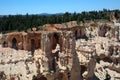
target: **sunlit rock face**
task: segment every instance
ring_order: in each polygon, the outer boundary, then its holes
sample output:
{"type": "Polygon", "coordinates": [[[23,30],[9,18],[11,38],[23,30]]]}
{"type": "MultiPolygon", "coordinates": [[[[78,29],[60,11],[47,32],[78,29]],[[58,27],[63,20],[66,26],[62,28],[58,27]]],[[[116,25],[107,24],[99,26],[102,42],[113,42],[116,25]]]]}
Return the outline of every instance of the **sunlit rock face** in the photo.
{"type": "Polygon", "coordinates": [[[2,34],[0,37],[0,79],[23,80],[47,79],[48,80],[103,80],[108,79],[115,80],[113,79],[119,80],[120,72],[120,47],[119,36],[120,38],[119,31],[119,25],[117,28],[113,23],[107,22],[93,22],[93,21],[77,24],[76,20],[71,22],[60,24],[48,24],[43,26],[43,30],[41,31],[36,31],[36,29],[33,29],[33,31],[25,32],[14,32],[6,34],[2,34]]]}

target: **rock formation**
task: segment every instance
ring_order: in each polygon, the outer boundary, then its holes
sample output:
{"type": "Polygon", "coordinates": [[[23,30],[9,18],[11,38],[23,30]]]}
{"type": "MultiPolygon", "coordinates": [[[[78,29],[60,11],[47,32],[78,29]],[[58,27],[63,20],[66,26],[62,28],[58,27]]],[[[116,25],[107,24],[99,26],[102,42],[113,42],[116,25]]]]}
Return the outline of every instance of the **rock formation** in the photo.
{"type": "Polygon", "coordinates": [[[5,34],[0,36],[0,78],[3,79],[27,80],[38,79],[45,78],[43,79],[54,80],[100,80],[98,79],[103,80],[108,79],[115,80],[113,79],[119,80],[120,78],[120,41],[119,43],[120,35],[119,28],[120,26],[116,27],[116,25],[110,22],[97,22],[93,21],[77,24],[77,22],[75,21],[65,23],[61,24],[50,24],[44,25],[42,31],[38,31],[34,28],[33,27],[33,31],[23,32],[14,32],[5,34]]]}

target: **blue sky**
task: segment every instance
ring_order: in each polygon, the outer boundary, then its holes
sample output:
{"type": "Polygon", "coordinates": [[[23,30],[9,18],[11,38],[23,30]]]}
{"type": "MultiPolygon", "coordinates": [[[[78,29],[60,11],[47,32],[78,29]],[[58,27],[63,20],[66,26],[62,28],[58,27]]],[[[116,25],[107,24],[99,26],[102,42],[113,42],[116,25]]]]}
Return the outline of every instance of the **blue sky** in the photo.
{"type": "Polygon", "coordinates": [[[102,10],[103,8],[108,9],[120,9],[120,0],[0,0],[0,15],[16,14],[27,14],[25,13],[32,14],[48,13],[57,13],[72,12],[90,11],[95,10],[102,10]]]}

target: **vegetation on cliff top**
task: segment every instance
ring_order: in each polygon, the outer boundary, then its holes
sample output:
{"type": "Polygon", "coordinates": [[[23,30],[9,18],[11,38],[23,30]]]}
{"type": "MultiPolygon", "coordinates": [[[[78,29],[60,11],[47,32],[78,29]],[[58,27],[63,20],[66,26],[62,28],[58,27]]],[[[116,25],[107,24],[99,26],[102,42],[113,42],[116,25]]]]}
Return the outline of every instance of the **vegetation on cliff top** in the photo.
{"type": "Polygon", "coordinates": [[[104,9],[101,11],[94,11],[84,12],[86,11],[79,13],[75,13],[77,12],[71,13],[67,12],[63,14],[59,14],[45,15],[28,15],[30,14],[22,15],[10,15],[0,16],[0,32],[4,33],[14,31],[20,31],[29,29],[29,28],[41,26],[45,24],[49,24],[62,23],[70,21],[76,21],[78,22],[82,21],[84,22],[86,20],[91,20],[102,19],[109,20],[109,17],[111,12],[115,12],[116,13],[116,17],[120,18],[120,10],[110,10],[104,9]]]}

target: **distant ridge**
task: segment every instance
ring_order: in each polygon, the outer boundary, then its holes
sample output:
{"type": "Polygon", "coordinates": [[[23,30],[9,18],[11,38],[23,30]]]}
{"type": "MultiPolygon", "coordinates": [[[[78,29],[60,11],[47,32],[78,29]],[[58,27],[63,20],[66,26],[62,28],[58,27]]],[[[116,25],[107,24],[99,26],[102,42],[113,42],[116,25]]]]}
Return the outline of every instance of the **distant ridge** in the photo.
{"type": "MultiPolygon", "coordinates": [[[[45,16],[58,15],[63,15],[65,13],[57,13],[51,14],[53,13],[49,14],[51,13],[42,13],[38,14],[28,14],[29,15],[36,15],[41,16],[45,16]]],[[[0,15],[0,17],[6,16],[7,18],[9,15],[13,15],[11,14],[7,15],[0,15]]],[[[24,15],[22,16],[28,15],[26,14],[16,14],[12,16],[19,15],[24,15]]]]}
{"type": "MultiPolygon", "coordinates": [[[[34,15],[45,16],[57,15],[63,15],[65,13],[52,13],[54,14],[50,13],[52,14],[48,13],[43,13],[39,14],[31,14],[34,15]]],[[[31,15],[30,13],[29,15],[31,15]]]]}

